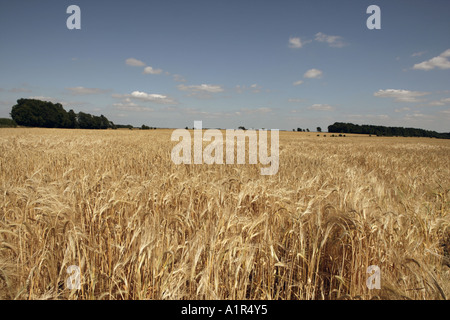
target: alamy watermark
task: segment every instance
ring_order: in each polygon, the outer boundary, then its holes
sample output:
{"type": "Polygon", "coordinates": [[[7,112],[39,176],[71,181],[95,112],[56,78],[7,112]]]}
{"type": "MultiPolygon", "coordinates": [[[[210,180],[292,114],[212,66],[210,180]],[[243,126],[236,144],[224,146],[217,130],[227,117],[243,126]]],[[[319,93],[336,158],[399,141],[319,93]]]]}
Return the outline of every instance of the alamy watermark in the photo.
{"type": "Polygon", "coordinates": [[[366,285],[368,289],[381,289],[381,273],[380,268],[376,265],[372,265],[367,268],[366,273],[370,274],[366,281],[366,285]]]}
{"type": "Polygon", "coordinates": [[[367,14],[371,14],[371,16],[367,19],[366,24],[367,28],[370,30],[377,29],[381,29],[381,10],[379,6],[375,5],[371,5],[367,8],[366,12],[367,14]]]}
{"type": "MultiPolygon", "coordinates": [[[[81,8],[77,5],[71,5],[66,9],[66,13],[71,15],[67,18],[66,25],[69,30],[75,30],[73,29],[80,30],[81,28],[81,8]]],[[[381,29],[381,10],[379,6],[375,5],[371,5],[367,8],[366,13],[372,15],[366,20],[366,25],[369,30],[377,29],[381,29]]]]}
{"type": "Polygon", "coordinates": [[[237,164],[246,164],[246,137],[249,140],[248,153],[249,164],[257,164],[259,155],[259,162],[263,165],[271,165],[268,167],[261,168],[261,175],[274,175],[278,172],[279,166],[279,129],[274,129],[270,130],[270,157],[268,154],[268,130],[263,129],[259,130],[226,129],[225,145],[222,132],[217,129],[207,129],[203,134],[202,121],[194,121],[194,130],[193,146],[190,132],[186,129],[177,129],[172,132],[171,141],[181,141],[172,149],[171,156],[172,161],[176,164],[191,164],[193,150],[193,160],[194,164],[224,164],[224,146],[225,152],[226,164],[235,164],[235,138],[237,141],[236,150],[237,148],[237,164]],[[203,141],[213,141],[203,149],[203,141]]]}
{"type": "Polygon", "coordinates": [[[76,289],[78,290],[81,289],[80,267],[75,265],[71,265],[67,268],[67,272],[70,276],[66,279],[66,287],[71,290],[76,289]]]}
{"type": "Polygon", "coordinates": [[[67,7],[66,13],[71,15],[67,18],[66,23],[67,28],[70,30],[76,29],[79,30],[81,29],[81,10],[79,6],[75,5],[69,5],[71,6],[67,7]]]}

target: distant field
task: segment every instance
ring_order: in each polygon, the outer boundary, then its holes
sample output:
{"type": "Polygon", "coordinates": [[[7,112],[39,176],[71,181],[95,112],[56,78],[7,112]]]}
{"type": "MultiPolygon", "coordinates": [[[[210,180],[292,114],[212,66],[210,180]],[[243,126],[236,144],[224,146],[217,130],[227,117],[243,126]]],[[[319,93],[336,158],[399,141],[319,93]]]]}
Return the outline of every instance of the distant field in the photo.
{"type": "Polygon", "coordinates": [[[389,138],[352,135],[333,137],[327,133],[280,132],[280,166],[277,175],[261,176],[258,165],[175,165],[170,158],[171,149],[177,143],[169,141],[172,130],[88,130],[0,128],[0,299],[373,299],[448,299],[450,295],[450,140],[423,138],[389,138]],[[69,290],[67,268],[72,265],[80,268],[80,289],[69,290]],[[372,265],[379,267],[381,288],[369,289],[367,268],[372,265]]]}

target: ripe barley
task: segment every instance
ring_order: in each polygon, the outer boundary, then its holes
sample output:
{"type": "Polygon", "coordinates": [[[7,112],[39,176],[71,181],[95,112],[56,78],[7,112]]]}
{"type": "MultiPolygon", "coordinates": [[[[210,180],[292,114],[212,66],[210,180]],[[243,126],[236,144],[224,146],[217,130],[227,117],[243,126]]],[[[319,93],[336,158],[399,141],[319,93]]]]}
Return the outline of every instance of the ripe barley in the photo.
{"type": "Polygon", "coordinates": [[[136,131],[132,130],[91,131],[87,130],[26,129],[0,129],[0,298],[41,299],[338,299],[359,298],[404,299],[447,299],[450,295],[449,246],[450,144],[448,140],[413,138],[368,138],[349,135],[339,140],[280,132],[280,168],[275,176],[260,176],[260,165],[175,165],[171,160],[171,130],[136,131]],[[368,289],[366,268],[375,264],[381,269],[381,289],[368,289]],[[81,290],[67,289],[67,269],[71,264],[80,267],[81,290]]]}

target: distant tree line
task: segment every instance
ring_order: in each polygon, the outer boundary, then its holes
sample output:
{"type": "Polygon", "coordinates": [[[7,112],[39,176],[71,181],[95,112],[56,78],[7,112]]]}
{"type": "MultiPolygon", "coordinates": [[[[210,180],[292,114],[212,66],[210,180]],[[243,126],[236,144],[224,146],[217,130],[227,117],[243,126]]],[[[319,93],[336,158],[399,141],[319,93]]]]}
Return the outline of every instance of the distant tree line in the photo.
{"type": "Polygon", "coordinates": [[[440,133],[433,131],[421,129],[414,128],[394,127],[380,126],[374,125],[357,125],[350,123],[336,122],[328,127],[328,132],[333,133],[345,133],[368,134],[380,136],[391,136],[414,137],[430,137],[437,138],[450,139],[450,133],[440,133]]]}
{"type": "Polygon", "coordinates": [[[6,118],[0,118],[0,128],[15,127],[17,127],[17,123],[14,120],[6,118]]]}
{"type": "Polygon", "coordinates": [[[158,128],[155,127],[150,127],[144,124],[140,127],[140,130],[153,130],[158,128]]]}
{"type": "Polygon", "coordinates": [[[53,104],[55,103],[34,99],[18,99],[16,105],[13,106],[10,114],[13,120],[17,125],[31,127],[58,128],[69,128],[92,129],[106,129],[110,128],[115,129],[118,127],[113,122],[108,120],[104,115],[97,116],[82,112],[76,113],[72,110],[66,111],[60,103],[53,104]]]}

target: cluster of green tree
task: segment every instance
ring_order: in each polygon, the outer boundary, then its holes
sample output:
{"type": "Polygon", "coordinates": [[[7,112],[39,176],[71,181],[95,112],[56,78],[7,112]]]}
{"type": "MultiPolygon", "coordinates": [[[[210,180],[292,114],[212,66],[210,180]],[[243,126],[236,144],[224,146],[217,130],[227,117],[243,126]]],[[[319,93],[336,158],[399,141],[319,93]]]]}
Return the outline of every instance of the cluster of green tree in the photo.
{"type": "Polygon", "coordinates": [[[380,136],[392,136],[415,137],[429,137],[446,139],[450,139],[450,133],[440,133],[433,131],[421,129],[414,128],[394,127],[380,126],[374,125],[357,125],[350,123],[336,122],[328,127],[328,132],[333,133],[345,133],[368,134],[380,136]]]}
{"type": "Polygon", "coordinates": [[[146,125],[143,124],[140,128],[142,130],[152,130],[157,128],[155,127],[150,127],[146,125]]]}
{"type": "Polygon", "coordinates": [[[115,124],[113,129],[130,129],[130,130],[134,128],[132,125],[127,125],[115,124]]]}
{"type": "MultiPolygon", "coordinates": [[[[75,122],[75,127],[71,127],[73,128],[88,129],[106,129],[110,128],[114,129],[115,127],[114,123],[108,120],[105,116],[101,115],[102,116],[97,116],[91,115],[87,113],[80,112],[76,115],[75,122]]],[[[73,112],[74,111],[70,110],[69,113],[72,111],[73,112]]]]}
{"type": "Polygon", "coordinates": [[[18,99],[16,105],[13,106],[10,114],[12,118],[18,125],[30,127],[61,128],[99,129],[117,128],[117,126],[103,115],[97,116],[82,112],[76,113],[72,110],[66,111],[60,103],[53,104],[55,103],[34,99],[18,99]]]}
{"type": "MultiPolygon", "coordinates": [[[[310,132],[309,128],[305,129],[299,128],[295,129],[292,129],[292,131],[303,132],[310,132]]],[[[322,131],[321,127],[318,127],[316,128],[317,132],[321,132],[322,131]]]]}
{"type": "Polygon", "coordinates": [[[13,127],[17,127],[17,123],[13,120],[8,118],[0,118],[0,128],[6,128],[13,127]]]}

